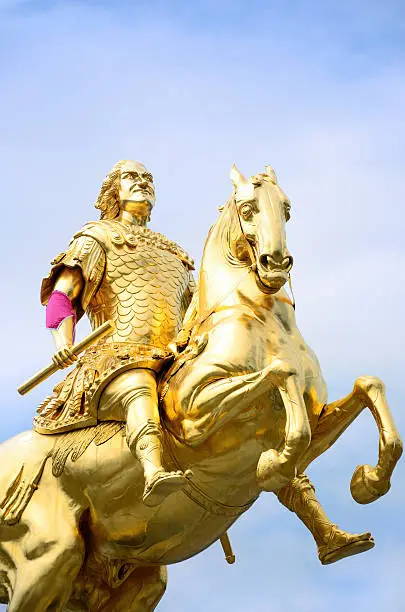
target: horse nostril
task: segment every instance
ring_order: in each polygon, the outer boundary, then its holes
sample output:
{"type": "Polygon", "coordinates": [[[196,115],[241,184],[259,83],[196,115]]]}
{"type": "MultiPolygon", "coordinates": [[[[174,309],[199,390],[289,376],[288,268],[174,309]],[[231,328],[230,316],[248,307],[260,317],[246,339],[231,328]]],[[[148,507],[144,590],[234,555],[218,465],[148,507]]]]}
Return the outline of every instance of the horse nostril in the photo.
{"type": "Polygon", "coordinates": [[[265,254],[259,257],[259,261],[261,265],[264,269],[269,270],[271,266],[271,259],[269,255],[265,254]]]}
{"type": "Polygon", "coordinates": [[[292,268],[293,264],[293,258],[290,254],[289,256],[285,257],[282,263],[282,268],[289,271],[292,268]]]}
{"type": "Polygon", "coordinates": [[[279,258],[269,254],[264,254],[259,257],[259,262],[262,268],[267,271],[270,271],[274,269],[283,270],[289,271],[292,267],[293,263],[293,259],[292,256],[281,257],[279,258]]]}

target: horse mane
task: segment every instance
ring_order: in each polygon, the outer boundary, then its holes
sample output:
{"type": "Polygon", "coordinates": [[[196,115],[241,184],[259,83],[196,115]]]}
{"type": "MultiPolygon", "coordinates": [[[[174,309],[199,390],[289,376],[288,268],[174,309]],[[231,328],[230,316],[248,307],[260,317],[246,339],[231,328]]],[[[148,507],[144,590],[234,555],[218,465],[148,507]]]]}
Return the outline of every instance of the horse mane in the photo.
{"type": "Polygon", "coordinates": [[[223,206],[219,209],[221,214],[214,227],[214,231],[218,236],[221,252],[226,262],[233,267],[245,267],[250,264],[245,262],[239,257],[235,256],[235,251],[239,248],[241,252],[245,250],[246,239],[243,234],[239,219],[236,213],[234,194],[232,194],[223,206]]]}

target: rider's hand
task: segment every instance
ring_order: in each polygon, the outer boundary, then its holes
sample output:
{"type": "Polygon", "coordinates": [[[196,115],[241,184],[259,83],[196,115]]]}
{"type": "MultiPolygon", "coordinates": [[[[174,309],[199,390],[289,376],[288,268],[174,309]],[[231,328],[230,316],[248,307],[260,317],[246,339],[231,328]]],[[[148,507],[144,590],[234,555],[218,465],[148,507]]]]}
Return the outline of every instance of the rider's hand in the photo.
{"type": "Polygon", "coordinates": [[[180,353],[184,351],[188,344],[190,336],[190,330],[182,328],[175,339],[167,346],[168,350],[172,352],[176,359],[180,353]]]}
{"type": "Polygon", "coordinates": [[[171,352],[173,354],[174,358],[177,358],[179,354],[177,345],[175,341],[173,341],[167,345],[167,350],[171,352]]]}
{"type": "Polygon", "coordinates": [[[72,365],[76,360],[77,362],[78,357],[72,353],[71,349],[66,345],[56,352],[52,358],[53,363],[59,368],[62,369],[66,368],[72,365]]]}

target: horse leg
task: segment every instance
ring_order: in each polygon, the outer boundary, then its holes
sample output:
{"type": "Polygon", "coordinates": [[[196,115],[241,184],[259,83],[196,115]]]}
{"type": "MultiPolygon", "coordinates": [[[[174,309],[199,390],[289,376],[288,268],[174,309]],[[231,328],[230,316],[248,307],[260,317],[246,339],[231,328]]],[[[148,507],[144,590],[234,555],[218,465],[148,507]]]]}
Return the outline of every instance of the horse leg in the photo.
{"type": "Polygon", "coordinates": [[[21,531],[23,535],[18,540],[3,538],[2,547],[12,562],[14,568],[11,580],[11,591],[8,612],[55,612],[63,609],[71,594],[74,581],[82,565],[84,556],[84,544],[78,529],[78,520],[80,509],[73,504],[71,499],[58,484],[59,482],[52,474],[50,461],[47,463],[41,481],[25,511],[19,524],[8,528],[21,531]]]}
{"type": "Polygon", "coordinates": [[[65,532],[53,541],[49,538],[44,538],[43,542],[38,542],[39,547],[37,551],[33,551],[18,564],[15,581],[12,591],[12,596],[7,612],[55,612],[62,610],[70,597],[73,581],[81,566],[83,559],[83,543],[77,534],[65,532]]]}
{"type": "Polygon", "coordinates": [[[368,376],[362,376],[356,380],[352,392],[347,396],[324,407],[312,436],[312,442],[300,462],[300,471],[304,471],[309,464],[332,445],[361,412],[366,406],[370,410],[379,430],[379,456],[376,468],[369,465],[358,466],[353,475],[351,483],[351,492],[354,499],[360,504],[371,503],[389,491],[390,485],[390,477],[402,453],[402,441],[396,428],[386,399],[384,383],[379,378],[368,376]]]}
{"type": "Polygon", "coordinates": [[[306,405],[303,398],[300,378],[295,370],[290,367],[288,363],[275,359],[271,365],[273,382],[278,389],[284,405],[286,420],[284,447],[279,451],[272,449],[268,449],[261,454],[257,467],[257,479],[261,488],[266,491],[276,491],[284,486],[296,476],[298,466],[302,456],[309,446],[311,439],[311,432],[306,405]]]}
{"type": "Polygon", "coordinates": [[[223,377],[212,382],[206,379],[194,392],[185,411],[188,417],[182,420],[182,426],[185,442],[192,446],[199,444],[260,397],[271,388],[277,387],[283,399],[286,415],[286,430],[284,447],[280,452],[272,448],[263,452],[258,462],[257,475],[260,486],[267,491],[277,490],[295,478],[298,460],[308,446],[311,438],[311,432],[306,407],[303,399],[297,374],[287,363],[275,358],[269,365],[257,372],[225,378],[223,377]]]}
{"type": "Polygon", "coordinates": [[[79,535],[72,532],[62,531],[58,535],[53,533],[55,540],[50,537],[38,542],[38,547],[36,551],[25,551],[25,559],[20,561],[18,565],[10,603],[7,612],[51,612],[56,612],[63,609],[71,594],[73,580],[80,569],[83,559],[83,544],[79,535]]]}
{"type": "Polygon", "coordinates": [[[269,367],[256,372],[232,376],[227,376],[227,372],[220,370],[216,372],[212,364],[201,364],[197,373],[193,370],[181,385],[181,397],[176,398],[178,403],[182,405],[183,418],[181,422],[181,427],[184,440],[189,446],[197,446],[202,443],[246,408],[266,391],[271,385],[271,373],[269,367]]]}
{"type": "MultiPolygon", "coordinates": [[[[365,466],[356,469],[352,479],[351,489],[354,499],[360,503],[370,503],[387,492],[390,485],[390,477],[402,451],[402,444],[395,426],[386,401],[384,384],[378,379],[373,377],[360,377],[356,381],[352,392],[346,397],[325,406],[313,432],[311,444],[303,456],[299,466],[302,471],[316,458],[331,446],[362,411],[366,406],[370,409],[377,423],[380,434],[380,445],[379,460],[376,468],[365,466]]],[[[314,487],[305,474],[301,474],[285,487],[277,492],[278,499],[299,517],[310,530],[318,546],[319,558],[323,564],[332,563],[342,558],[368,550],[374,546],[370,533],[350,534],[339,529],[330,521],[316,497],[314,487]]]]}
{"type": "Polygon", "coordinates": [[[11,581],[13,577],[15,569],[13,562],[9,555],[7,555],[1,542],[4,531],[0,529],[0,597],[0,604],[8,604],[12,590],[12,585],[11,581]]]}
{"type": "Polygon", "coordinates": [[[315,490],[309,478],[304,474],[300,474],[287,485],[277,492],[278,499],[286,508],[295,513],[309,530],[313,536],[318,549],[318,557],[323,565],[335,562],[341,559],[373,548],[374,542],[370,533],[356,534],[351,534],[340,529],[329,520],[315,494],[315,490]]]}
{"type": "Polygon", "coordinates": [[[165,591],[167,582],[167,571],[165,566],[155,567],[141,567],[136,569],[121,586],[113,590],[113,596],[99,610],[99,612],[151,612],[155,609],[162,597],[165,591]]]}

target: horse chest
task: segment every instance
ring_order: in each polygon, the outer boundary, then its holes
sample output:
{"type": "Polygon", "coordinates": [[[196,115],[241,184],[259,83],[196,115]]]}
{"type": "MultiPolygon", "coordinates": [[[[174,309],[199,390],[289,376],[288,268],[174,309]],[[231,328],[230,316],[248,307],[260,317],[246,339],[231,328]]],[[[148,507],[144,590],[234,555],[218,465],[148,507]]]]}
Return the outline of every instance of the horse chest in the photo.
{"type": "Polygon", "coordinates": [[[298,355],[294,333],[287,321],[277,313],[269,313],[267,309],[256,306],[254,310],[249,306],[243,304],[215,314],[209,333],[210,340],[209,350],[217,361],[217,356],[221,356],[222,363],[228,363],[233,372],[258,371],[267,365],[274,357],[296,362],[298,355]]]}

